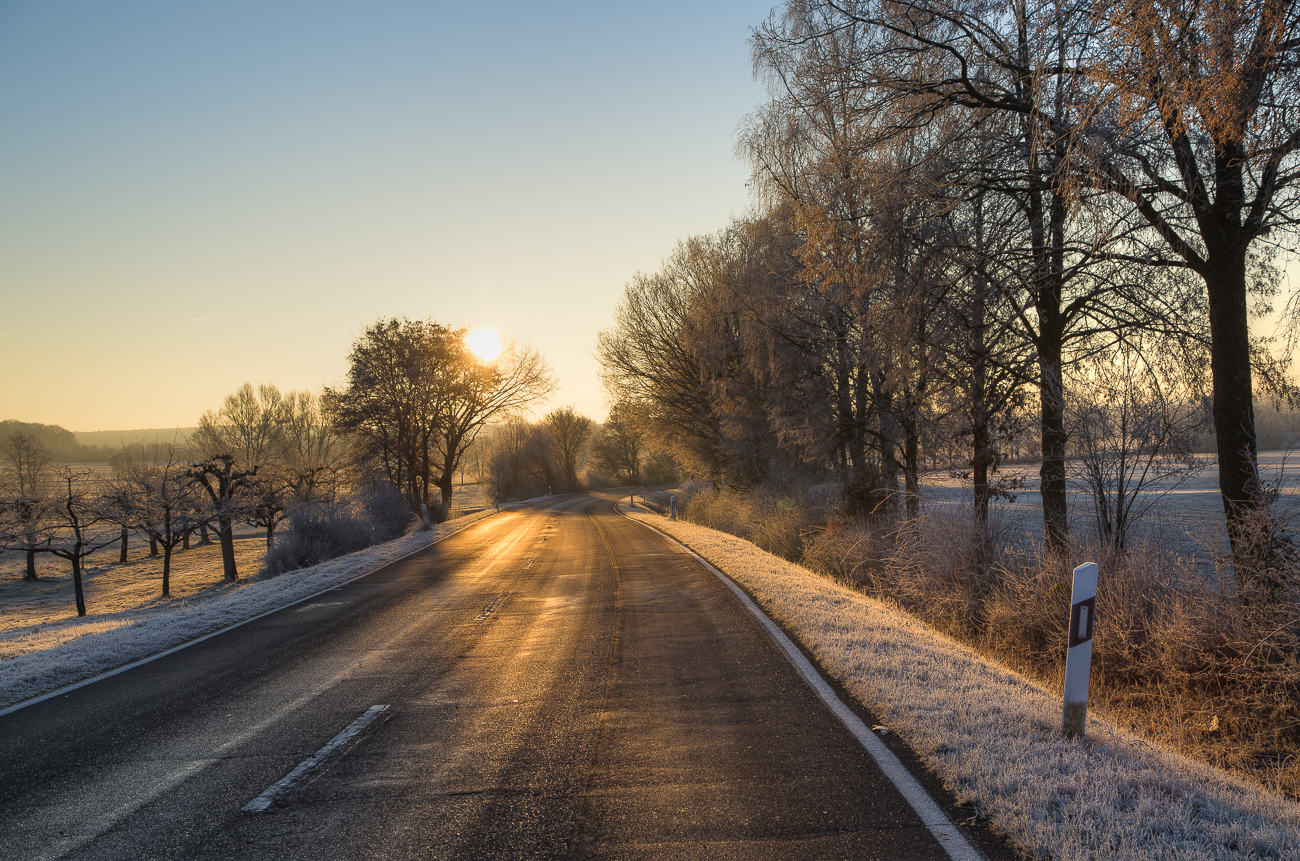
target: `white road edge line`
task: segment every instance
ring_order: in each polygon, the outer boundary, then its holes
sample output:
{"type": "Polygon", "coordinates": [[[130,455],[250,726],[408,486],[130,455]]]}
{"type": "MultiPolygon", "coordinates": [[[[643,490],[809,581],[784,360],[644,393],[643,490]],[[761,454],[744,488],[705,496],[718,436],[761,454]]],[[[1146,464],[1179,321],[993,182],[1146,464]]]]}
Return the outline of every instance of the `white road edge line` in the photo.
{"type": "Polygon", "coordinates": [[[241,808],[241,813],[260,813],[266,811],[277,797],[293,786],[303,775],[323,762],[340,747],[360,732],[390,707],[389,703],[371,707],[325,745],[257,797],[241,808]]]}
{"type": "Polygon", "coordinates": [[[699,554],[675,538],[647,523],[628,517],[632,521],[654,530],[695,559],[720,579],[762,625],[821,700],[859,742],[920,818],[926,827],[953,861],[984,861],[982,854],[970,844],[928,793],[889,749],[835,693],[828,683],[782,630],[752,600],[739,585],[699,554]]]}
{"type": "Polygon", "coordinates": [[[487,518],[486,517],[439,537],[430,543],[389,561],[373,570],[324,588],[317,592],[186,642],[97,675],[12,705],[0,710],[0,717],[87,686],[159,659],[273,614],[297,605],[379,572],[428,548],[487,518]]]}

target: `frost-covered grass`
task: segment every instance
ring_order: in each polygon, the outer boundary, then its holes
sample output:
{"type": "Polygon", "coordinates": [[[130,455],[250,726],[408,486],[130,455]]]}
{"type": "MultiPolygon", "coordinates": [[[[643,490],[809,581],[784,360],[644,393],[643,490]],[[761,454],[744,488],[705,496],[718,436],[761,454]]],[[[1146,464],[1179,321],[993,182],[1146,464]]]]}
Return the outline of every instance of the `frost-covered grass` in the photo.
{"type": "Polygon", "coordinates": [[[1069,740],[1060,735],[1060,698],[971,651],[895,608],[756,548],[747,541],[697,525],[638,511],[631,515],[671,534],[743,585],[767,612],[814,655],[822,666],[915,749],[961,801],[975,807],[1032,857],[1058,859],[1300,859],[1300,806],[1211,768],[1146,743],[1091,715],[1086,739],[1069,740]]]}
{"type": "Polygon", "coordinates": [[[108,614],[41,622],[24,627],[12,626],[0,636],[0,708],[76,683],[279,608],[374,571],[392,561],[416,551],[495,512],[486,511],[434,526],[430,531],[413,530],[401,538],[307,568],[269,579],[247,579],[217,588],[202,590],[173,601],[157,601],[123,607],[108,614]]]}

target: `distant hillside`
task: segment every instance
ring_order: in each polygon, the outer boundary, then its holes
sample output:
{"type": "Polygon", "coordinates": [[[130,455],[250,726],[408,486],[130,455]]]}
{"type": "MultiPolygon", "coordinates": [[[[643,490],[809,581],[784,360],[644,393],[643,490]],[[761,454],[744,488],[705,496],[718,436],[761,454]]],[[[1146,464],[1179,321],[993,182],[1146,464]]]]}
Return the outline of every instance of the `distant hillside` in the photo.
{"type": "Polygon", "coordinates": [[[158,443],[175,443],[179,445],[185,445],[196,428],[191,426],[183,428],[165,428],[118,430],[84,431],[74,432],[77,442],[82,445],[104,447],[115,450],[127,445],[138,442],[147,445],[158,443]]]}
{"type": "Polygon", "coordinates": [[[60,426],[3,419],[0,423],[0,440],[16,433],[27,433],[33,435],[49,450],[52,460],[57,463],[91,463],[106,462],[112,453],[133,445],[140,450],[136,453],[143,455],[149,446],[175,444],[184,449],[194,428],[146,429],[74,433],[60,426]]]}

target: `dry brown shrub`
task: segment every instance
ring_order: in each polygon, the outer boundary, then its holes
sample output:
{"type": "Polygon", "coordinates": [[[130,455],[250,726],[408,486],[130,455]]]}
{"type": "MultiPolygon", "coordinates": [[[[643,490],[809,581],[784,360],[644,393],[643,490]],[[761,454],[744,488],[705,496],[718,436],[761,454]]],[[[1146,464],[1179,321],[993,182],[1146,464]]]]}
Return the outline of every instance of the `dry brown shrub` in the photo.
{"type": "MultiPolygon", "coordinates": [[[[1253,577],[1267,581],[1266,601],[1256,592],[1239,601],[1228,558],[1208,567],[1155,542],[1139,543],[1118,554],[1099,544],[1076,541],[1069,560],[1051,556],[996,519],[982,525],[967,511],[929,510],[916,520],[832,517],[830,509],[807,503],[806,494],[761,490],[698,493],[683,510],[686,519],[752,540],[756,545],[908,610],[915,616],[1050,687],[1060,688],[1063,679],[1073,568],[1080,561],[1096,561],[1100,567],[1090,695],[1093,711],[1175,750],[1230,769],[1293,797],[1300,797],[1300,603],[1286,542],[1253,577]],[[1277,584],[1290,584],[1282,596],[1277,584]]],[[[1265,522],[1260,546],[1274,547],[1279,538],[1276,524],[1265,522]]]]}
{"type": "Polygon", "coordinates": [[[1079,560],[1097,561],[1100,569],[1091,690],[1092,707],[1125,727],[1185,753],[1250,776],[1291,796],[1300,796],[1300,611],[1295,603],[1243,604],[1221,572],[1199,568],[1193,559],[1152,543],[1135,545],[1119,555],[1100,545],[1076,544],[1071,561],[1050,556],[1037,547],[1021,545],[959,513],[927,514],[914,524],[851,521],[832,523],[807,545],[803,564],[857,585],[1049,686],[1059,687],[1063,678],[1073,566],[1079,560]]]}
{"type": "Polygon", "coordinates": [[[766,551],[790,560],[797,560],[802,556],[805,543],[826,521],[828,510],[824,505],[814,502],[805,488],[771,488],[763,487],[748,491],[740,491],[728,488],[721,491],[707,489],[693,495],[682,508],[682,519],[745,538],[766,551]]]}

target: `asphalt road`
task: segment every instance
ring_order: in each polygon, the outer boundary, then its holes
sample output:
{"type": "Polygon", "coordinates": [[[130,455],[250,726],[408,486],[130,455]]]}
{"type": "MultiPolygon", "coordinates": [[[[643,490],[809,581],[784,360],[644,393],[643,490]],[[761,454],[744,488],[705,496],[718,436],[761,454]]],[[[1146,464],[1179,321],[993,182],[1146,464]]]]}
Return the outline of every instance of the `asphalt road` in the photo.
{"type": "Polygon", "coordinates": [[[940,859],[947,856],[853,737],[813,694],[760,626],[712,574],[654,532],[615,513],[608,497],[586,494],[501,513],[369,577],[119,675],[0,717],[0,859],[291,858],[738,858],[940,859]],[[268,790],[332,742],[330,753],[281,792],[268,790]],[[245,810],[261,798],[263,812],[245,810]]]}

